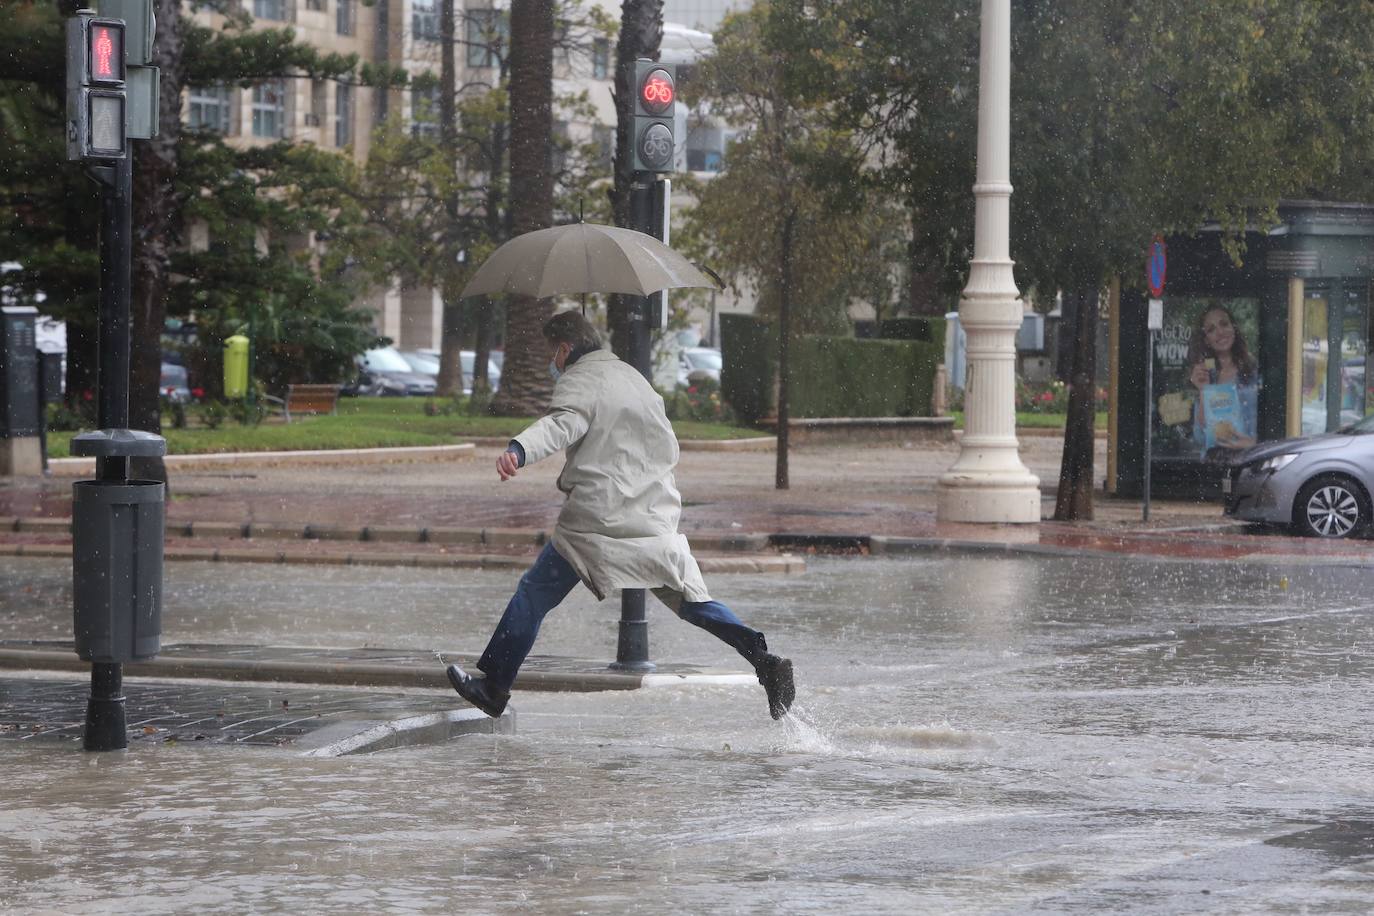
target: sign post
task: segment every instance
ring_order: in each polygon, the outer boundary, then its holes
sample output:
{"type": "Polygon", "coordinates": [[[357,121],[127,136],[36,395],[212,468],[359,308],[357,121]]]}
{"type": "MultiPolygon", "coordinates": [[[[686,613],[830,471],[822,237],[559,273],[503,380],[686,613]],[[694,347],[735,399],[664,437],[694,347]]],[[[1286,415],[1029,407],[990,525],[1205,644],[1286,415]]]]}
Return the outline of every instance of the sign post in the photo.
{"type": "Polygon", "coordinates": [[[1148,343],[1146,357],[1144,458],[1143,477],[1143,521],[1148,523],[1150,514],[1152,463],[1152,437],[1154,417],[1153,372],[1157,332],[1163,328],[1163,304],[1162,300],[1167,270],[1167,249],[1163,238],[1157,235],[1153,239],[1147,266],[1147,277],[1151,298],[1148,303],[1147,322],[1148,343]]]}

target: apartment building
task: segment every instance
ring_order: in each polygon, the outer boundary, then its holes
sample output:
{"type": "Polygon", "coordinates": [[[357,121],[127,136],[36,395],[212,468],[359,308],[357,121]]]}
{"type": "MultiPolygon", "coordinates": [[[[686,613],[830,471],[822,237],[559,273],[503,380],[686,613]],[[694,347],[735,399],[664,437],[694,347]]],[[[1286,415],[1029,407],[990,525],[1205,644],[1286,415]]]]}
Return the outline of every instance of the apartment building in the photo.
{"type": "MultiPolygon", "coordinates": [[[[189,86],[183,100],[183,118],[189,126],[220,131],[232,145],[251,146],[287,140],[345,152],[361,163],[367,158],[373,128],[396,113],[413,133],[437,132],[441,0],[377,0],[369,5],[356,0],[242,0],[257,28],[293,28],[299,39],[326,53],[357,54],[363,61],[403,68],[412,76],[433,74],[416,88],[385,90],[303,78],[271,80],[247,89],[234,86],[189,86]]],[[[555,128],[580,142],[595,141],[610,159],[614,139],[613,52],[610,40],[596,39],[555,55],[555,94],[586,92],[594,111],[590,122],[558,121],[555,128]]],[[[500,52],[509,31],[505,0],[456,0],[455,88],[479,93],[499,81],[500,52]]],[[[438,289],[396,281],[387,287],[371,290],[360,303],[376,316],[375,328],[404,349],[439,347],[443,306],[438,289]]],[[[205,227],[190,227],[190,244],[204,246],[210,242],[205,227]]],[[[218,28],[222,17],[203,10],[194,15],[201,24],[218,28]]],[[[618,4],[610,0],[591,0],[612,16],[618,15],[618,4]]],[[[301,246],[314,246],[314,237],[299,239],[301,246]]]]}

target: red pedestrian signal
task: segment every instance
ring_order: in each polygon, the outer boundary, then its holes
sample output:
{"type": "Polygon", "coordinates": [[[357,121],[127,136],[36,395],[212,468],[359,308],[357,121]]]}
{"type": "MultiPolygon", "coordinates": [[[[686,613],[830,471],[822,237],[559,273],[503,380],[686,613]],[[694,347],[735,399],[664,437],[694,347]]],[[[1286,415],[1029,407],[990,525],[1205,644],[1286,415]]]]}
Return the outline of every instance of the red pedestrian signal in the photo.
{"type": "Polygon", "coordinates": [[[123,25],[103,22],[93,22],[89,30],[89,51],[90,81],[94,83],[103,83],[116,84],[124,82],[124,34],[123,25]]]}

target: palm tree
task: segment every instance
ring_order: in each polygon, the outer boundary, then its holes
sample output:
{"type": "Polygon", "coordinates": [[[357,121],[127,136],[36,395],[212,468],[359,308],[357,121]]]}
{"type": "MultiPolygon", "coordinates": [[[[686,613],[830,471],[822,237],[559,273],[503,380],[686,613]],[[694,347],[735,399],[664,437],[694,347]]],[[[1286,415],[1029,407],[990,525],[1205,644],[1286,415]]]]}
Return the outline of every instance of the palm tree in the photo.
{"type": "MultiPolygon", "coordinates": [[[[552,136],[552,66],[554,35],[553,5],[546,0],[512,0],[510,10],[510,213],[512,237],[551,226],[553,209],[553,178],[549,158],[552,136]]],[[[549,353],[541,334],[542,325],[552,313],[551,301],[515,296],[509,298],[506,317],[506,354],[501,387],[493,401],[492,410],[499,415],[526,416],[542,413],[552,389],[546,370],[549,353]]]]}

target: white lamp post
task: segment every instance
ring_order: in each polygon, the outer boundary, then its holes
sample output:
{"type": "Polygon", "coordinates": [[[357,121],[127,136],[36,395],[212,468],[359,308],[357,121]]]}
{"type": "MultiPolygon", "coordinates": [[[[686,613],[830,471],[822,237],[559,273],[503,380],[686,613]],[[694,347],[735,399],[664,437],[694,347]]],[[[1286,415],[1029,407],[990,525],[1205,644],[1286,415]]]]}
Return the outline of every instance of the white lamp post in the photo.
{"type": "Polygon", "coordinates": [[[966,334],[965,426],[958,458],[938,482],[937,513],[938,521],[988,523],[1037,523],[1040,519],[1039,481],[1020,461],[1015,433],[1015,338],[1023,313],[1009,255],[1010,151],[1010,0],[982,0],[980,71],[974,258],[959,309],[960,323],[966,334]]]}

